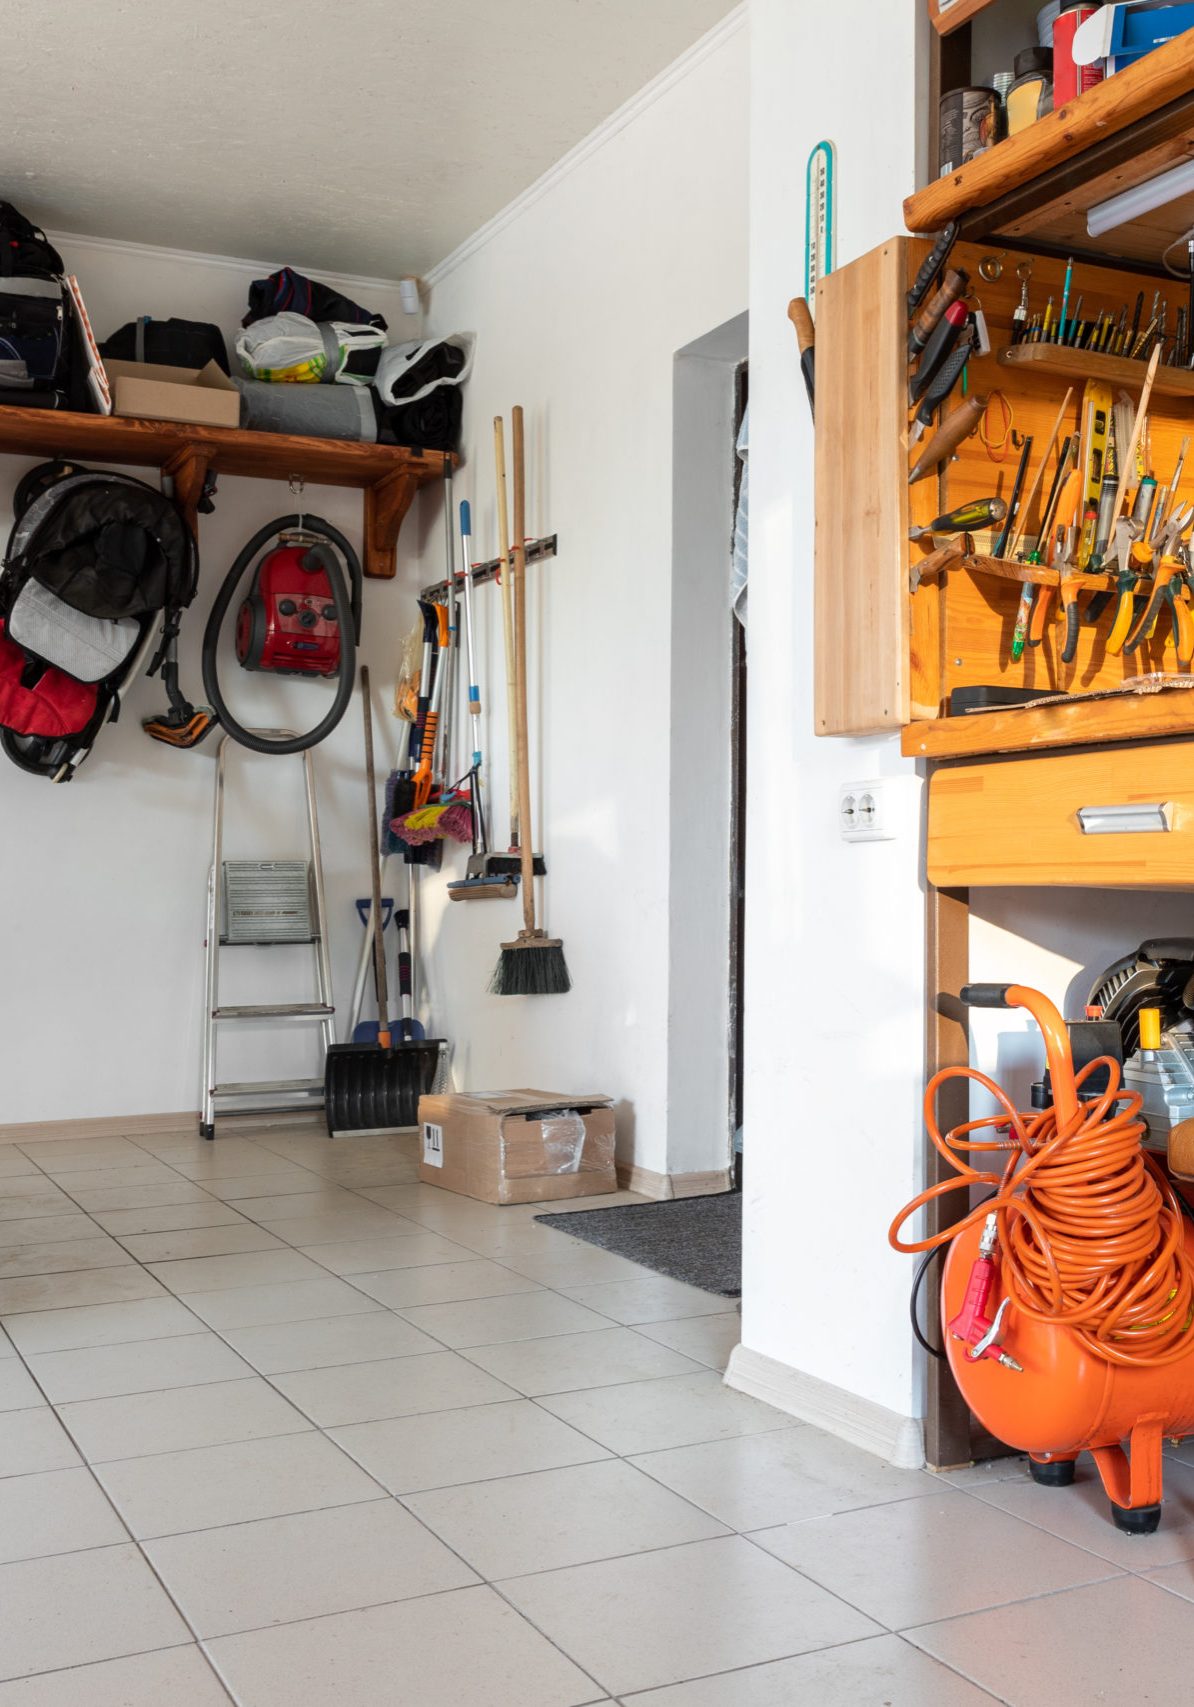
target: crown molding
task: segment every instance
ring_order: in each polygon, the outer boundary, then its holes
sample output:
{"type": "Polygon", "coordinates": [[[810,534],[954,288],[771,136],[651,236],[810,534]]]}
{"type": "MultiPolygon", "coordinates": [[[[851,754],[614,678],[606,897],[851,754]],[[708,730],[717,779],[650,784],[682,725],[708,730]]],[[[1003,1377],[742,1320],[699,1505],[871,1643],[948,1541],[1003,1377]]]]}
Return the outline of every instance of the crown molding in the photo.
{"type": "MultiPolygon", "coordinates": [[[[248,273],[265,276],[290,263],[192,251],[133,241],[65,231],[47,229],[47,235],[54,244],[110,253],[137,259],[153,258],[189,265],[197,264],[230,270],[242,275],[248,273]]],[[[398,290],[398,278],[382,278],[351,274],[335,269],[316,268],[319,274],[351,288],[398,290]]]]}
{"type": "Polygon", "coordinates": [[[490,241],[685,78],[747,25],[748,1],[743,0],[716,25],[563,156],[539,178],[422,276],[426,288],[432,288],[490,241]]]}

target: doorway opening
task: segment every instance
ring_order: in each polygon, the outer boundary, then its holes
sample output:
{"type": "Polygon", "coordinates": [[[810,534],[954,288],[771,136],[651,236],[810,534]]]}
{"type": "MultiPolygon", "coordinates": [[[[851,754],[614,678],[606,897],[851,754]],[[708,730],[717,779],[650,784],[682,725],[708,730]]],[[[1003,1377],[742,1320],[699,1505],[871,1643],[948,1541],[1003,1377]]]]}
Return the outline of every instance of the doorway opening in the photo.
{"type": "Polygon", "coordinates": [[[678,351],[674,366],[669,898],[668,1171],[675,1196],[707,1195],[731,1190],[739,1178],[736,1139],[742,1124],[743,1051],[742,976],[745,850],[745,722],[746,650],[743,628],[733,606],[735,524],[747,485],[737,443],[747,401],[748,318],[744,313],[678,351]]]}

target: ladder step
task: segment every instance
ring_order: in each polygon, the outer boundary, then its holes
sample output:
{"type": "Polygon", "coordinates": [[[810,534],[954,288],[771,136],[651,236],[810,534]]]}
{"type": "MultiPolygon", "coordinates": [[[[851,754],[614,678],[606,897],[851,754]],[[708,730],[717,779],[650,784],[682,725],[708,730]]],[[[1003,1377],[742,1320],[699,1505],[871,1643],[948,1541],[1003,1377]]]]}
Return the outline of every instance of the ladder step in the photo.
{"type": "Polygon", "coordinates": [[[322,1096],[324,1085],[323,1078],[273,1081],[230,1082],[214,1086],[211,1093],[214,1098],[252,1096],[292,1096],[298,1098],[309,1098],[317,1093],[322,1096]]]}
{"type": "Polygon", "coordinates": [[[251,939],[246,937],[233,940],[222,934],[219,939],[220,948],[247,947],[268,948],[278,946],[287,946],[316,944],[322,940],[321,934],[317,931],[312,934],[292,937],[284,939],[270,938],[251,939]]]}
{"type": "Polygon", "coordinates": [[[217,1021],[241,1021],[270,1018],[284,1020],[306,1020],[323,1019],[334,1014],[334,1007],[330,1004],[314,1002],[309,1003],[275,1004],[255,1004],[217,1007],[213,1011],[212,1018],[217,1021]]]}

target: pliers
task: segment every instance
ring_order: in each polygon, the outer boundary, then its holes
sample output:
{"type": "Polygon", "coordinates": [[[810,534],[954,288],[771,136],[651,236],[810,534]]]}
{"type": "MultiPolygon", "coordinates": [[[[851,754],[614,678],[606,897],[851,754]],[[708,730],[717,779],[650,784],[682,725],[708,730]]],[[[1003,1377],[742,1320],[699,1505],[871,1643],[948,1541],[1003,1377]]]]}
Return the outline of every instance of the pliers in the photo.
{"type": "Polygon", "coordinates": [[[1068,665],[1075,660],[1079,634],[1078,581],[1077,551],[1078,529],[1072,525],[1065,532],[1064,544],[1057,554],[1060,596],[1065,619],[1065,639],[1060,656],[1061,662],[1068,665]]]}
{"type": "Polygon", "coordinates": [[[1145,609],[1133,626],[1124,643],[1124,651],[1133,652],[1142,640],[1151,636],[1160,615],[1163,603],[1168,603],[1179,669],[1184,673],[1190,673],[1194,657],[1194,620],[1187,602],[1185,580],[1188,564],[1178,555],[1181,537],[1194,519],[1194,506],[1180,506],[1168,520],[1161,540],[1161,555],[1154,573],[1152,592],[1145,609]]]}
{"type": "Polygon", "coordinates": [[[1134,592],[1141,573],[1134,563],[1133,554],[1141,532],[1140,526],[1127,518],[1119,518],[1115,524],[1114,535],[1116,552],[1120,565],[1115,584],[1118,601],[1116,613],[1106,646],[1107,654],[1116,656],[1121,654],[1133,623],[1134,611],[1134,592]]]}

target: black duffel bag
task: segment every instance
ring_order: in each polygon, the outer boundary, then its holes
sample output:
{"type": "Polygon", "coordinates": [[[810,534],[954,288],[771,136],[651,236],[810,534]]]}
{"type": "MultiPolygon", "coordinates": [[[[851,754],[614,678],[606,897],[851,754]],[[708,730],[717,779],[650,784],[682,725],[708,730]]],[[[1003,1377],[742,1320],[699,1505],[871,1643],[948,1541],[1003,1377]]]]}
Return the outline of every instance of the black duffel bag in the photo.
{"type": "Polygon", "coordinates": [[[174,318],[156,320],[149,316],[143,316],[117,329],[100,347],[101,356],[115,360],[148,363],[197,370],[201,369],[210,361],[215,361],[225,375],[231,375],[225,341],[219,328],[213,324],[174,318]]]}

